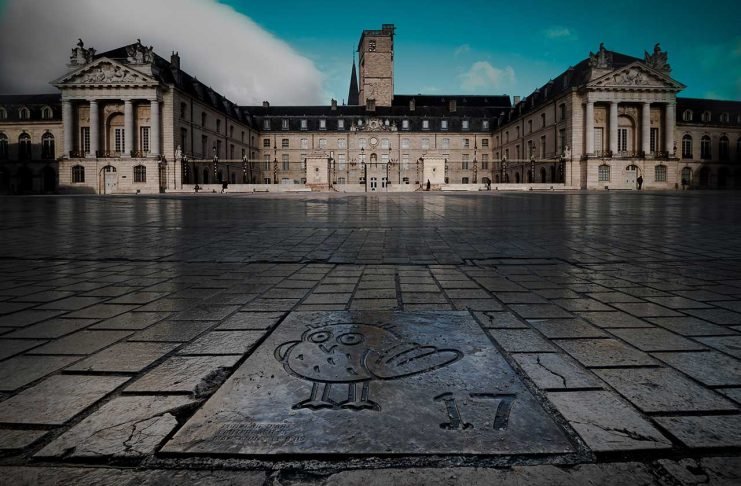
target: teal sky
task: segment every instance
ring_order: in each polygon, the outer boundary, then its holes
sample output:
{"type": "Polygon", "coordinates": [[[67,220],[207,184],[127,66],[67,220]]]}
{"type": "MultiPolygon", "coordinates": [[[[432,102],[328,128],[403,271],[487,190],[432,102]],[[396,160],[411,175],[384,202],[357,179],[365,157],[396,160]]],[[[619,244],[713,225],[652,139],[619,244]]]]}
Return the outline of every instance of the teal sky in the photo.
{"type": "Polygon", "coordinates": [[[741,46],[740,9],[737,1],[646,1],[626,0],[614,2],[576,1],[535,1],[503,2],[472,0],[457,3],[445,1],[368,0],[364,2],[304,1],[285,0],[279,3],[247,0],[220,0],[246,16],[314,62],[324,75],[324,92],[341,100],[346,98],[353,52],[362,29],[377,29],[383,22],[396,24],[395,55],[395,91],[400,94],[423,93],[526,95],[597,49],[601,41],[608,49],[639,57],[657,42],[668,52],[673,77],[688,86],[681,96],[741,100],[741,46]]]}

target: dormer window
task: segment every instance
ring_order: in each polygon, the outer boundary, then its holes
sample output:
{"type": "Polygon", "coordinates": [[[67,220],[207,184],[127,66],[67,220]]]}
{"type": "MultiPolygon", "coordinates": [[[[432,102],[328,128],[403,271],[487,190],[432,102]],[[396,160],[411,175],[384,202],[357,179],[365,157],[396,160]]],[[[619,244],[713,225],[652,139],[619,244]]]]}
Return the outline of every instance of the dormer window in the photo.
{"type": "Polygon", "coordinates": [[[407,119],[403,119],[402,122],[402,129],[405,130],[409,130],[409,120],[407,119]]]}
{"type": "Polygon", "coordinates": [[[307,130],[308,128],[308,120],[306,119],[301,119],[300,124],[301,131],[302,130],[307,130]]]}
{"type": "Polygon", "coordinates": [[[692,121],[693,117],[693,113],[692,110],[685,110],[682,117],[683,121],[688,121],[688,122],[692,121]]]}
{"type": "Polygon", "coordinates": [[[44,106],[41,111],[41,118],[45,120],[49,120],[52,119],[53,115],[52,110],[49,106],[44,106]]]}
{"type": "Polygon", "coordinates": [[[710,122],[711,120],[711,114],[709,111],[705,111],[702,115],[702,122],[710,122]]]}
{"type": "Polygon", "coordinates": [[[441,130],[447,130],[448,128],[448,121],[446,120],[441,120],[441,130]]]}
{"type": "Polygon", "coordinates": [[[462,120],[462,130],[468,130],[469,128],[469,120],[462,120]]]}
{"type": "Polygon", "coordinates": [[[489,128],[489,120],[483,120],[482,123],[482,129],[484,130],[488,130],[489,128]]]}
{"type": "Polygon", "coordinates": [[[221,121],[222,120],[218,119],[216,121],[216,131],[217,133],[221,133],[221,121]]]}
{"type": "Polygon", "coordinates": [[[725,112],[720,115],[720,122],[723,123],[728,123],[730,119],[729,114],[726,112],[725,112]]]}
{"type": "Polygon", "coordinates": [[[319,122],[319,129],[322,130],[326,130],[326,119],[320,119],[319,122]]]}
{"type": "Polygon", "coordinates": [[[345,127],[345,123],[344,119],[338,119],[337,122],[337,126],[338,130],[343,130],[345,127]]]}
{"type": "Polygon", "coordinates": [[[282,130],[288,130],[289,128],[289,120],[287,119],[282,119],[281,126],[282,130]]]}
{"type": "Polygon", "coordinates": [[[429,120],[426,120],[426,119],[422,121],[422,129],[425,130],[429,130],[429,120]]]}
{"type": "Polygon", "coordinates": [[[30,111],[27,107],[23,107],[19,109],[19,119],[23,120],[27,120],[30,119],[30,111]]]}
{"type": "Polygon", "coordinates": [[[4,108],[0,107],[0,120],[4,120],[7,119],[7,112],[4,108]]]}
{"type": "Polygon", "coordinates": [[[263,121],[263,129],[266,130],[270,130],[271,128],[271,123],[269,118],[265,118],[263,121]]]}

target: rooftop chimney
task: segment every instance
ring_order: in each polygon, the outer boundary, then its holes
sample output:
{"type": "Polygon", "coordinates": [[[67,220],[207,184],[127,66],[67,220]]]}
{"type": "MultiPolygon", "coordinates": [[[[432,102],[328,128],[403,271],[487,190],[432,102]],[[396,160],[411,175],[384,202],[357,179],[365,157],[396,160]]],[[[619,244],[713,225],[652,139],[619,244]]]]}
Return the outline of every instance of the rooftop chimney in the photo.
{"type": "Polygon", "coordinates": [[[271,104],[267,101],[263,101],[262,104],[263,107],[268,108],[270,105],[271,104]]]}
{"type": "Polygon", "coordinates": [[[517,105],[520,101],[520,96],[513,96],[513,105],[517,105]]]}
{"type": "Polygon", "coordinates": [[[336,111],[337,109],[337,100],[333,98],[331,100],[331,109],[332,111],[336,111]]]}
{"type": "Polygon", "coordinates": [[[415,100],[413,97],[409,102],[409,110],[413,112],[414,110],[415,112],[416,104],[415,100]]]}
{"type": "Polygon", "coordinates": [[[449,100],[449,110],[451,113],[456,112],[457,108],[457,104],[456,100],[449,100]]]}

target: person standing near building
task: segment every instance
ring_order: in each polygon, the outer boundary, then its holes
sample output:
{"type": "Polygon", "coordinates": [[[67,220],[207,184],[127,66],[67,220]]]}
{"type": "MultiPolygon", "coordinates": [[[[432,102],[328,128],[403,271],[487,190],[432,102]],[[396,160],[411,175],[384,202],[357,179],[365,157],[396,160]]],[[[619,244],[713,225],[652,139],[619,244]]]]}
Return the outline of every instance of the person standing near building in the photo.
{"type": "Polygon", "coordinates": [[[642,189],[643,180],[642,175],[641,177],[640,174],[636,180],[637,185],[637,189],[640,190],[642,189]]]}

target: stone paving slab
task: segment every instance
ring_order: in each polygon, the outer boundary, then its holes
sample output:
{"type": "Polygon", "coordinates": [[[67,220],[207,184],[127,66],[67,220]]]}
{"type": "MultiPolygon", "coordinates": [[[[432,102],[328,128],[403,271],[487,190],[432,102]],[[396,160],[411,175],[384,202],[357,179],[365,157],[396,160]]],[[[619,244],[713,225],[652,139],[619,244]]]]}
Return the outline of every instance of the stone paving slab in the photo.
{"type": "Polygon", "coordinates": [[[79,356],[16,356],[16,357],[0,362],[0,391],[13,391],[47,375],[78,360],[79,356]]]}
{"type": "Polygon", "coordinates": [[[602,388],[604,384],[593,375],[570,360],[563,355],[555,353],[529,353],[527,354],[513,354],[513,357],[539,389],[546,390],[602,388]]]}
{"type": "Polygon", "coordinates": [[[288,317],[199,411],[162,449],[167,453],[254,454],[299,453],[307,454],[348,453],[358,454],[517,453],[561,453],[573,450],[565,436],[526,390],[469,314],[462,312],[410,313],[294,313],[288,317]]]}
{"type": "Polygon", "coordinates": [[[48,433],[42,430],[7,429],[0,429],[0,450],[7,450],[22,449],[27,447],[48,433]]]}
{"type": "Polygon", "coordinates": [[[648,354],[626,345],[619,341],[614,339],[575,339],[565,340],[555,341],[558,345],[583,365],[590,367],[640,366],[651,365],[657,365],[657,361],[650,357],[648,354]]]}
{"type": "Polygon", "coordinates": [[[61,425],[103,397],[128,380],[124,377],[108,376],[55,375],[24,391],[0,403],[0,423],[51,425],[61,425]]]}
{"type": "Polygon", "coordinates": [[[264,486],[266,479],[266,474],[262,471],[236,471],[149,469],[125,469],[94,467],[1,467],[0,472],[11,484],[21,486],[59,486],[67,484],[73,484],[77,486],[115,485],[120,486],[158,486],[170,484],[176,485],[195,484],[206,486],[226,485],[241,486],[264,486]]]}
{"type": "Polygon", "coordinates": [[[177,424],[176,410],[192,404],[193,400],[187,397],[178,396],[160,397],[156,396],[138,397],[121,396],[109,402],[36,453],[36,457],[94,458],[105,457],[134,457],[151,455],[159,444],[172,430],[177,424]]]}
{"type": "Polygon", "coordinates": [[[139,372],[160,358],[178,347],[179,343],[157,342],[123,342],[114,345],[68,367],[67,371],[132,373],[139,372]]]}
{"type": "Polygon", "coordinates": [[[222,356],[178,356],[172,357],[148,372],[142,377],[127,387],[124,391],[129,392],[188,393],[199,394],[205,391],[212,391],[214,385],[221,385],[221,379],[225,374],[223,370],[234,367],[239,359],[240,355],[226,355],[222,356]]]}
{"type": "Polygon", "coordinates": [[[731,416],[694,416],[672,417],[655,417],[656,421],[688,447],[700,448],[736,447],[741,446],[741,414],[731,416]]]}
{"type": "Polygon", "coordinates": [[[676,353],[652,353],[652,355],[691,377],[708,386],[741,386],[741,361],[715,352],[678,352],[676,353]]]}

